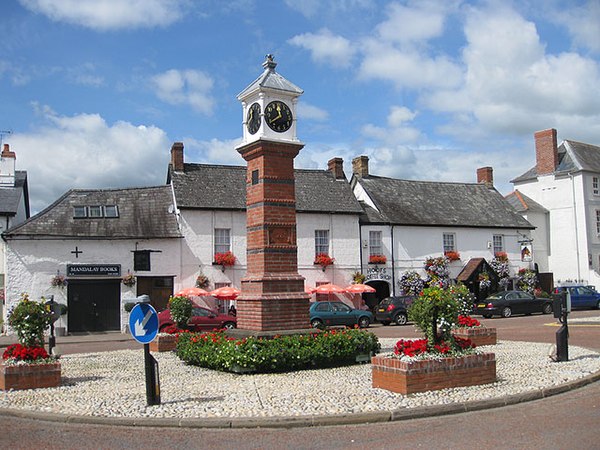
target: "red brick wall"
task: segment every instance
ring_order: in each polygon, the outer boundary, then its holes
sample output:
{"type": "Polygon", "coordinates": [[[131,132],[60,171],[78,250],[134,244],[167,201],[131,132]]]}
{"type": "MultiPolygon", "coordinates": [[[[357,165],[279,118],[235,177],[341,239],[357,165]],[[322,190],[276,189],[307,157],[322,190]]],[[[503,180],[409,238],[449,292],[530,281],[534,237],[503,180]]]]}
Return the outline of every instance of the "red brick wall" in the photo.
{"type": "Polygon", "coordinates": [[[20,365],[14,365],[10,366],[0,365],[0,390],[19,389],[26,389],[52,387],[61,385],[61,365],[57,361],[56,363],[44,364],[20,365]]]}
{"type": "Polygon", "coordinates": [[[558,164],[557,139],[557,131],[554,129],[549,129],[547,130],[539,131],[534,134],[536,153],[536,166],[538,175],[549,174],[554,172],[558,164]]]}

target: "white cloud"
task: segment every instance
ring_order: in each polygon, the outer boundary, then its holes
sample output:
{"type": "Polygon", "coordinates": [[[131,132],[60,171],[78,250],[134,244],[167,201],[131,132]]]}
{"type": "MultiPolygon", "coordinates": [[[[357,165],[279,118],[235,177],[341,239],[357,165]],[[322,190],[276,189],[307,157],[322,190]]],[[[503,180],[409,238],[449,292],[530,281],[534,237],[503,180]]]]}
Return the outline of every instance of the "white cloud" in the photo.
{"type": "Polygon", "coordinates": [[[181,71],[173,69],[156,75],[151,78],[151,82],[157,90],[156,94],[161,100],[174,105],[186,104],[190,106],[195,110],[207,114],[211,114],[214,102],[211,92],[213,85],[213,81],[208,75],[201,71],[193,70],[185,70],[181,71]]]}
{"type": "Polygon", "coordinates": [[[241,138],[228,140],[219,140],[214,138],[207,141],[202,141],[191,138],[187,138],[183,141],[185,146],[185,160],[190,162],[210,164],[241,165],[245,165],[246,163],[239,153],[235,149],[241,142],[241,138]]]}
{"type": "Polygon", "coordinates": [[[325,63],[337,67],[348,67],[350,64],[355,52],[355,47],[348,39],[334,34],[328,29],[322,29],[317,33],[307,33],[295,36],[287,41],[288,43],[305,49],[311,51],[311,58],[318,63],[325,63]]]}
{"type": "Polygon", "coordinates": [[[286,4],[289,8],[299,12],[305,17],[310,18],[320,15],[338,14],[350,11],[368,9],[377,6],[373,0],[343,0],[329,1],[325,2],[321,0],[304,0],[300,1],[296,0],[284,0],[286,4]]]}
{"type": "Polygon", "coordinates": [[[410,122],[416,117],[416,113],[405,107],[401,106],[391,106],[390,110],[390,114],[388,116],[388,125],[394,127],[401,126],[405,122],[410,122]]]}
{"type": "Polygon", "coordinates": [[[305,120],[311,120],[318,121],[322,122],[328,120],[329,116],[328,112],[316,106],[315,106],[302,101],[298,103],[298,116],[305,120]]]}
{"type": "Polygon", "coordinates": [[[556,19],[559,24],[567,27],[577,45],[583,48],[588,48],[593,51],[600,52],[600,3],[596,0],[590,0],[586,3],[578,7],[573,7],[560,11],[553,11],[551,19],[556,19]]]}
{"type": "Polygon", "coordinates": [[[22,5],[33,12],[47,16],[51,20],[59,22],[65,22],[101,31],[120,29],[159,27],[165,27],[177,21],[182,17],[187,1],[183,0],[53,0],[18,0],[22,5]]]}
{"type": "Polygon", "coordinates": [[[71,116],[63,116],[59,115],[46,106],[34,105],[45,120],[46,125],[29,133],[14,133],[10,139],[11,149],[17,153],[17,170],[27,170],[32,211],[38,212],[71,188],[99,188],[161,185],[165,183],[165,172],[169,157],[170,144],[164,131],[154,126],[134,125],[128,122],[120,121],[110,125],[98,114],[78,114],[71,116]]]}
{"type": "Polygon", "coordinates": [[[382,40],[389,42],[405,43],[414,42],[425,41],[438,36],[443,32],[445,13],[444,3],[429,1],[420,1],[412,7],[404,6],[393,2],[388,9],[388,19],[377,26],[376,29],[377,33],[382,40]]]}

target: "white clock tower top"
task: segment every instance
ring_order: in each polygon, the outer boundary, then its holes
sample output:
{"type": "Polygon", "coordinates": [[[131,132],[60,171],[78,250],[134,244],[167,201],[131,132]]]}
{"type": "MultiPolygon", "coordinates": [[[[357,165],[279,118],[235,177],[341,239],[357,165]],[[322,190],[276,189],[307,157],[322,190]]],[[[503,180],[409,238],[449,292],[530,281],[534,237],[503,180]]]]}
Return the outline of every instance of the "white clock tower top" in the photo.
{"type": "Polygon", "coordinates": [[[263,139],[299,143],[296,132],[296,115],[298,98],[304,91],[275,71],[277,64],[273,59],[273,55],[268,54],[263,64],[264,70],[262,74],[236,97],[242,103],[243,113],[243,137],[242,146],[259,139],[263,139]]]}

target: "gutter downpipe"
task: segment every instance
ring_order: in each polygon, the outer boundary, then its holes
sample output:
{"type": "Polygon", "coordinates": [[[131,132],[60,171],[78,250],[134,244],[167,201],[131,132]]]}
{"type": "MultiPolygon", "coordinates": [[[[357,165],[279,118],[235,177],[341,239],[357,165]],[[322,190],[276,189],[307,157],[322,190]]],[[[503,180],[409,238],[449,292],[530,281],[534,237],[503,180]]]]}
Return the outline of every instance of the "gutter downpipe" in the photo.
{"type": "Polygon", "coordinates": [[[396,295],[395,291],[396,287],[395,282],[395,264],[394,247],[395,249],[394,240],[394,225],[390,223],[391,229],[391,246],[392,278],[392,293],[394,297],[396,295]]]}
{"type": "MultiPolygon", "coordinates": [[[[359,248],[360,268],[360,273],[363,273],[363,264],[362,235],[362,227],[359,219],[358,223],[359,235],[359,248]]],[[[366,282],[368,280],[365,280],[365,284],[366,282]]]]}
{"type": "Polygon", "coordinates": [[[576,205],[576,200],[574,182],[574,177],[571,171],[569,174],[571,181],[572,192],[573,210],[574,219],[575,237],[576,250],[577,266],[577,276],[578,280],[581,280],[580,256],[579,246],[578,227],[576,205]]]}

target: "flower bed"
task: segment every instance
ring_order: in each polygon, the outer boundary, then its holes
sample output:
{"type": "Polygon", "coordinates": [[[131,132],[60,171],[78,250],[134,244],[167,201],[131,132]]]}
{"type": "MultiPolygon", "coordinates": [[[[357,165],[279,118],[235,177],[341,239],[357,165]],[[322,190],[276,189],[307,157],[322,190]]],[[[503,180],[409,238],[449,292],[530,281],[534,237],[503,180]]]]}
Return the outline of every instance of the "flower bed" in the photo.
{"type": "Polygon", "coordinates": [[[61,385],[61,364],[58,362],[51,362],[47,363],[21,364],[8,365],[0,364],[0,390],[7,390],[11,389],[16,390],[55,387],[61,385]]]}
{"type": "Polygon", "coordinates": [[[372,387],[380,388],[403,394],[407,394],[456,387],[492,383],[496,381],[496,361],[494,353],[485,353],[454,357],[405,361],[394,357],[378,356],[371,357],[372,367],[372,387]]]}

